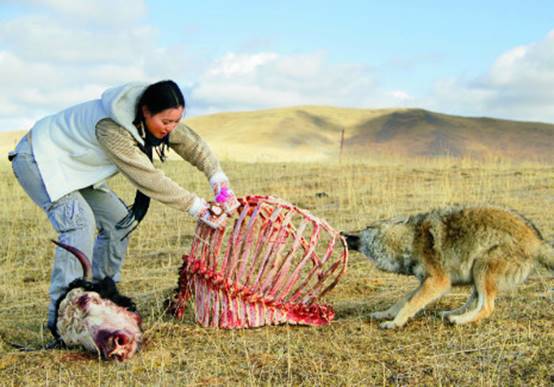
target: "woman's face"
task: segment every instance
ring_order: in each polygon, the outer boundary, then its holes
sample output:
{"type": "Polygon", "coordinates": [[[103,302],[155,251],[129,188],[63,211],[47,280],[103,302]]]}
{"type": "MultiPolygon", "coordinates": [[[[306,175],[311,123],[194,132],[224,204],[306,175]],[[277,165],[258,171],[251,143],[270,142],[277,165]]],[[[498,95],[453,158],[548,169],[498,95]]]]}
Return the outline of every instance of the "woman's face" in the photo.
{"type": "Polygon", "coordinates": [[[143,116],[144,116],[147,129],[154,137],[161,139],[173,131],[181,119],[184,111],[184,107],[172,108],[166,109],[156,114],[152,115],[146,106],[143,106],[143,116]]]}

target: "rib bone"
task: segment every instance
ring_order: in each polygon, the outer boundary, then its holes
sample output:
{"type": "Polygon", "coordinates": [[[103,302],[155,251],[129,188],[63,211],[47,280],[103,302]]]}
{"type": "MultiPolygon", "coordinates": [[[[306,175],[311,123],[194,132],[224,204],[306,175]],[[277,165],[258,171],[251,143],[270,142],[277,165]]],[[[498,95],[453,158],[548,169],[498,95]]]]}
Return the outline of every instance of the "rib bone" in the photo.
{"type": "Polygon", "coordinates": [[[254,195],[238,199],[241,205],[237,210],[239,215],[231,227],[212,229],[204,223],[198,222],[190,253],[183,256],[183,263],[180,270],[177,293],[172,301],[172,310],[177,318],[182,318],[187,301],[193,299],[196,321],[206,327],[216,327],[229,329],[255,327],[285,323],[320,326],[328,324],[334,317],[334,309],[329,305],[321,305],[316,302],[335,286],[346,270],[348,255],[345,239],[324,221],[293,205],[275,197],[254,195]]]}

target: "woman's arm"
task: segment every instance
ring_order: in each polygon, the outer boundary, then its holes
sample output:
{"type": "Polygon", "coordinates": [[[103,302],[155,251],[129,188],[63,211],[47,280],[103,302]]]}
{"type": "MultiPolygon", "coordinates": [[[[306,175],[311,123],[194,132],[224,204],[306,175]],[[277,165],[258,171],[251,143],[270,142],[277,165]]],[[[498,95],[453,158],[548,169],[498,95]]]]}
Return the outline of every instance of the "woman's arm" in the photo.
{"type": "Polygon", "coordinates": [[[169,134],[169,146],[178,154],[205,174],[208,179],[214,193],[215,201],[221,204],[223,209],[230,215],[239,205],[234,193],[230,188],[230,184],[228,179],[221,167],[217,158],[204,140],[192,129],[183,123],[179,123],[175,129],[169,134]],[[222,191],[227,194],[223,196],[222,191]]]}
{"type": "Polygon", "coordinates": [[[206,175],[207,178],[209,179],[218,173],[223,173],[219,161],[206,142],[195,132],[190,127],[180,122],[175,129],[169,135],[169,146],[181,157],[206,175]]]}
{"type": "Polygon", "coordinates": [[[167,205],[182,211],[191,211],[192,207],[198,206],[202,200],[196,195],[184,189],[164,174],[161,170],[157,169],[139,147],[138,143],[128,131],[110,119],[103,119],[96,126],[96,136],[99,143],[122,174],[126,176],[136,188],[146,195],[167,205]]]}

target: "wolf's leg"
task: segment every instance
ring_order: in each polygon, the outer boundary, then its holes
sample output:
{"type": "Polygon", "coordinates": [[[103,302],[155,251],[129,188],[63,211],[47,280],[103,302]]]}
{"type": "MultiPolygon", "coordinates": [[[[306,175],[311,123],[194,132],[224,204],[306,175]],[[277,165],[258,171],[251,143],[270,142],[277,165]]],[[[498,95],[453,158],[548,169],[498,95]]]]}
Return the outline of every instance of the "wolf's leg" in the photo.
{"type": "Polygon", "coordinates": [[[438,274],[434,276],[427,277],[413,295],[399,311],[393,320],[384,322],[380,324],[381,328],[389,329],[401,327],[406,323],[409,318],[413,317],[416,313],[427,305],[440,297],[450,290],[451,282],[447,276],[443,274],[438,274]]]}
{"type": "Polygon", "coordinates": [[[451,316],[458,315],[464,313],[474,304],[477,299],[477,292],[474,286],[471,293],[471,294],[464,305],[458,308],[452,310],[440,312],[440,315],[442,319],[449,317],[447,316],[451,316]]]}
{"type": "Polygon", "coordinates": [[[457,324],[463,324],[471,322],[476,322],[489,316],[492,312],[494,308],[494,302],[497,291],[497,287],[496,278],[498,274],[497,271],[500,269],[498,263],[491,260],[491,255],[475,262],[473,270],[473,274],[475,289],[477,293],[477,303],[475,308],[459,315],[452,315],[447,317],[450,322],[457,324]]]}
{"type": "Polygon", "coordinates": [[[405,295],[397,302],[386,310],[374,312],[370,314],[370,318],[376,320],[389,319],[393,318],[397,315],[399,311],[409,300],[417,290],[416,289],[409,292],[405,295]]]}

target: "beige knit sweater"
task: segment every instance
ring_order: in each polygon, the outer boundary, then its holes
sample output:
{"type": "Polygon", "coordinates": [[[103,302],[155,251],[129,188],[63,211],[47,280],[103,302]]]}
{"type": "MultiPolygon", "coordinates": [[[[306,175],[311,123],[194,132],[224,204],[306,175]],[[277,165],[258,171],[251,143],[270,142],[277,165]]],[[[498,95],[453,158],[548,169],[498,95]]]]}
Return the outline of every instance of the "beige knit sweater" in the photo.
{"type": "MultiPolygon", "coordinates": [[[[164,174],[161,170],[156,168],[146,155],[141,150],[138,143],[129,132],[111,119],[107,118],[98,122],[96,126],[96,136],[100,144],[117,167],[121,173],[127,177],[135,187],[146,195],[167,205],[182,211],[188,211],[197,195],[188,191],[180,186],[164,174]]],[[[169,136],[169,147],[184,159],[201,171],[209,178],[218,172],[222,172],[220,165],[216,157],[207,144],[191,128],[180,122],[169,136]]]]}

